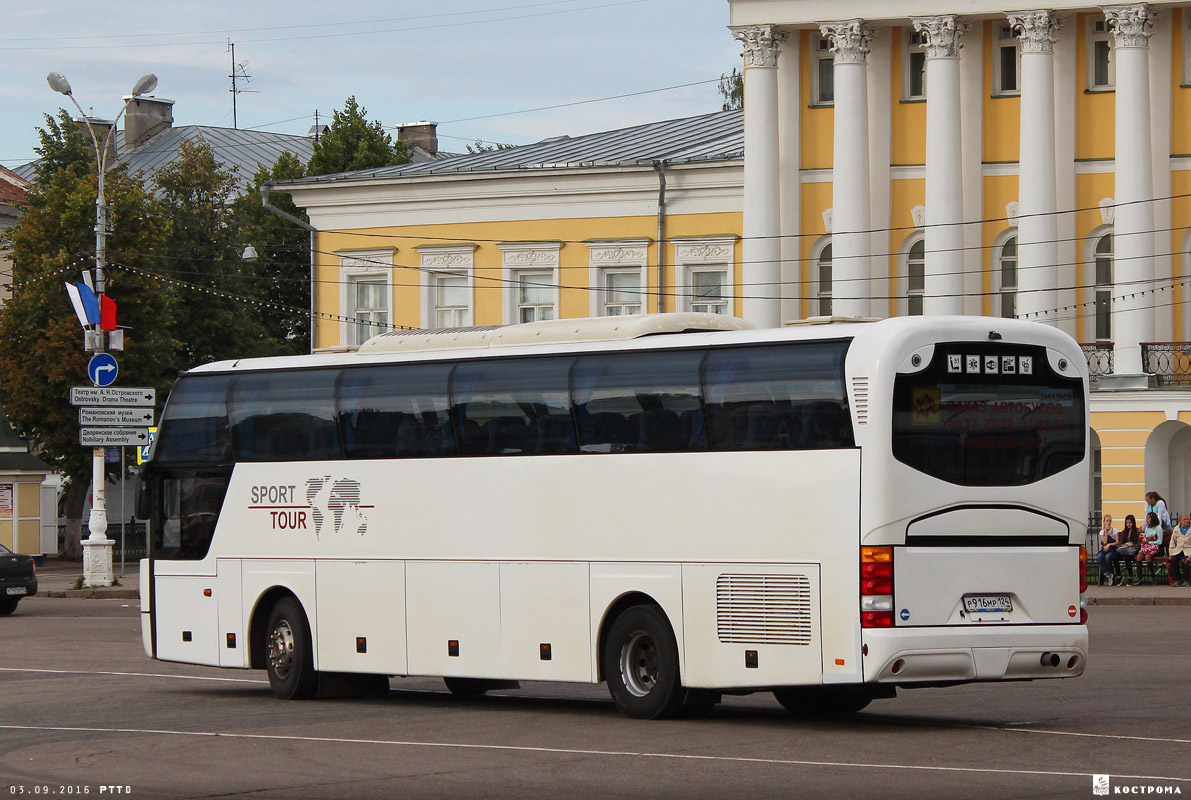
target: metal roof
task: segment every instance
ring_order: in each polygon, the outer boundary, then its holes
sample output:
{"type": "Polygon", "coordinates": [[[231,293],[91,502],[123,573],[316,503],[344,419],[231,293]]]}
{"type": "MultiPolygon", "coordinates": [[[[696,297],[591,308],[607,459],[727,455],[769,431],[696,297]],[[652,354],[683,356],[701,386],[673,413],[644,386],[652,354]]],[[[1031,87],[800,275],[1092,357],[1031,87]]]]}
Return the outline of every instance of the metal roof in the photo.
{"type": "MultiPolygon", "coordinates": [[[[247,188],[258,168],[262,166],[271,167],[284,151],[292,153],[305,164],[313,153],[313,140],[304,136],[206,126],[189,125],[170,127],[153,136],[147,143],[132,151],[124,152],[124,130],[118,130],[115,137],[119,164],[126,164],[131,174],[143,171],[145,187],[151,191],[156,191],[155,175],[158,170],[179,159],[182,141],[207,144],[223,167],[235,169],[240,189],[247,188]]],[[[37,161],[14,169],[15,173],[28,180],[34,180],[37,161]]]]}
{"type": "Polygon", "coordinates": [[[743,111],[733,110],[657,122],[574,137],[561,136],[526,145],[423,162],[278,182],[279,186],[287,185],[449,174],[652,164],[660,159],[672,164],[716,160],[742,159],[744,150],[743,111]]]}

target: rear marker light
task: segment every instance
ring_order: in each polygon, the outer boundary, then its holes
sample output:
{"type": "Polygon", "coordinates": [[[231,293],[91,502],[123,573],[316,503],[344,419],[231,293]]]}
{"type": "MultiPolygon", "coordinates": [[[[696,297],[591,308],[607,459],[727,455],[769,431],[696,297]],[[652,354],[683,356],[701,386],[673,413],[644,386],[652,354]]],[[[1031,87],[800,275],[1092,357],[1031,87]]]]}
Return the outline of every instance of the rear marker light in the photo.
{"type": "Polygon", "coordinates": [[[212,595],[212,589],[208,588],[207,588],[203,590],[203,596],[206,597],[211,597],[212,595]]]}
{"type": "Polygon", "coordinates": [[[540,660],[544,661],[548,661],[552,660],[552,651],[550,643],[541,643],[539,646],[539,652],[540,660]]]}
{"type": "Polygon", "coordinates": [[[745,664],[746,668],[754,669],[758,668],[758,651],[754,650],[745,650],[745,664]]]}
{"type": "Polygon", "coordinates": [[[192,642],[192,631],[182,631],[182,640],[185,642],[192,642]]]}
{"type": "Polygon", "coordinates": [[[366,637],[356,637],[356,652],[359,654],[363,654],[367,653],[367,644],[366,637]]]}
{"type": "Polygon", "coordinates": [[[236,633],[226,633],[226,645],[228,649],[236,649],[236,633]]]}
{"type": "Polygon", "coordinates": [[[459,640],[448,640],[448,657],[459,657],[459,640]]]}
{"type": "Polygon", "coordinates": [[[1067,669],[1074,669],[1078,662],[1078,656],[1073,656],[1068,659],[1067,665],[1067,669]]]}

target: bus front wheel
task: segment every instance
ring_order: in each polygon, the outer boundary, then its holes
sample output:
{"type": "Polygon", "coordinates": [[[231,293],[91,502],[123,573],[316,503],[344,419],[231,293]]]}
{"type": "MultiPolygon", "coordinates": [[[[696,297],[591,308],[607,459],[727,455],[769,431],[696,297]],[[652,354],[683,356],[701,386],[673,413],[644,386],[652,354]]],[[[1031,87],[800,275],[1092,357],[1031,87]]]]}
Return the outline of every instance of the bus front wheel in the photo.
{"type": "Polygon", "coordinates": [[[875,697],[875,692],[864,687],[848,686],[818,686],[816,687],[790,687],[775,689],[773,693],[778,702],[790,713],[803,716],[822,716],[836,714],[856,713],[868,706],[875,697]]]}
{"type": "Polygon", "coordinates": [[[288,700],[310,698],[317,690],[317,675],[313,665],[311,637],[306,617],[298,601],[292,597],[284,597],[275,604],[269,616],[266,667],[271,688],[277,697],[288,700]]]}
{"type": "Polygon", "coordinates": [[[661,610],[655,606],[633,606],[622,613],[611,626],[602,652],[602,667],[613,702],[626,716],[642,719],[656,719],[674,716],[682,709],[685,692],[680,682],[677,645],[672,629],[661,610]]]}

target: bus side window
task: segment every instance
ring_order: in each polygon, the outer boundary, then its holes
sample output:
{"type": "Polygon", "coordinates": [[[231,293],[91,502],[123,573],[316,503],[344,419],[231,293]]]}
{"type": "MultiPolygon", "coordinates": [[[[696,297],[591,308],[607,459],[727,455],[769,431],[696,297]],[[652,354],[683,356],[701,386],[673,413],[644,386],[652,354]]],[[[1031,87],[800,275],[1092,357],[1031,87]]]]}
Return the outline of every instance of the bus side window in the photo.
{"type": "Polygon", "coordinates": [[[171,392],[161,423],[161,438],[155,445],[154,460],[161,462],[201,462],[222,463],[231,462],[231,445],[228,421],[226,396],[230,378],[224,375],[206,376],[199,375],[183,378],[171,392]]]}
{"type": "Polygon", "coordinates": [[[765,346],[719,348],[710,351],[704,365],[704,396],[710,445],[715,450],[815,449],[853,446],[854,442],[846,401],[842,365],[847,345],[841,342],[813,342],[765,346]]]}
{"type": "Polygon", "coordinates": [[[341,458],[335,411],[334,388],[338,370],[300,370],[238,375],[232,383],[229,401],[229,416],[236,459],[242,461],[332,460],[341,458]]]}
{"type": "Polygon", "coordinates": [[[377,366],[344,370],[337,386],[340,431],[343,437],[345,456],[350,459],[430,457],[455,454],[454,438],[449,421],[448,380],[451,364],[415,364],[411,365],[377,366]]]}
{"type": "Polygon", "coordinates": [[[568,379],[572,358],[487,359],[459,364],[451,378],[452,411],[462,438],[461,453],[475,455],[525,455],[575,452],[568,379]]]}
{"type": "Polygon", "coordinates": [[[580,435],[580,452],[669,452],[705,449],[707,440],[699,388],[699,367],[704,355],[702,350],[660,352],[635,352],[578,358],[573,375],[573,390],[580,435]]]}

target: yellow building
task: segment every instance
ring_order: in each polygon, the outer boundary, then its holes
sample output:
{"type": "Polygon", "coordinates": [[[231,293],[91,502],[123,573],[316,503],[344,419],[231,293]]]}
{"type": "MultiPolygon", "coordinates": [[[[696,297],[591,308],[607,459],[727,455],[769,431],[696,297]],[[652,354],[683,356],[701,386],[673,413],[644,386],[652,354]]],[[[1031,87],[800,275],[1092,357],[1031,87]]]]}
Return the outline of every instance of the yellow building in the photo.
{"type": "Polygon", "coordinates": [[[533,319],[693,309],[735,314],[764,326],[813,315],[975,314],[1017,316],[1057,325],[1084,344],[1095,379],[1091,410],[1096,471],[1093,512],[1140,513],[1146,488],[1159,490],[1174,510],[1191,510],[1191,354],[1183,354],[1191,328],[1191,5],[1173,2],[1104,6],[1057,1],[1044,10],[1018,11],[986,0],[889,2],[873,0],[730,0],[730,26],[744,48],[746,111],[721,113],[362,173],[313,178],[280,186],[308,211],[314,228],[314,350],[349,348],[388,326],[433,327],[504,324],[533,319]]]}

